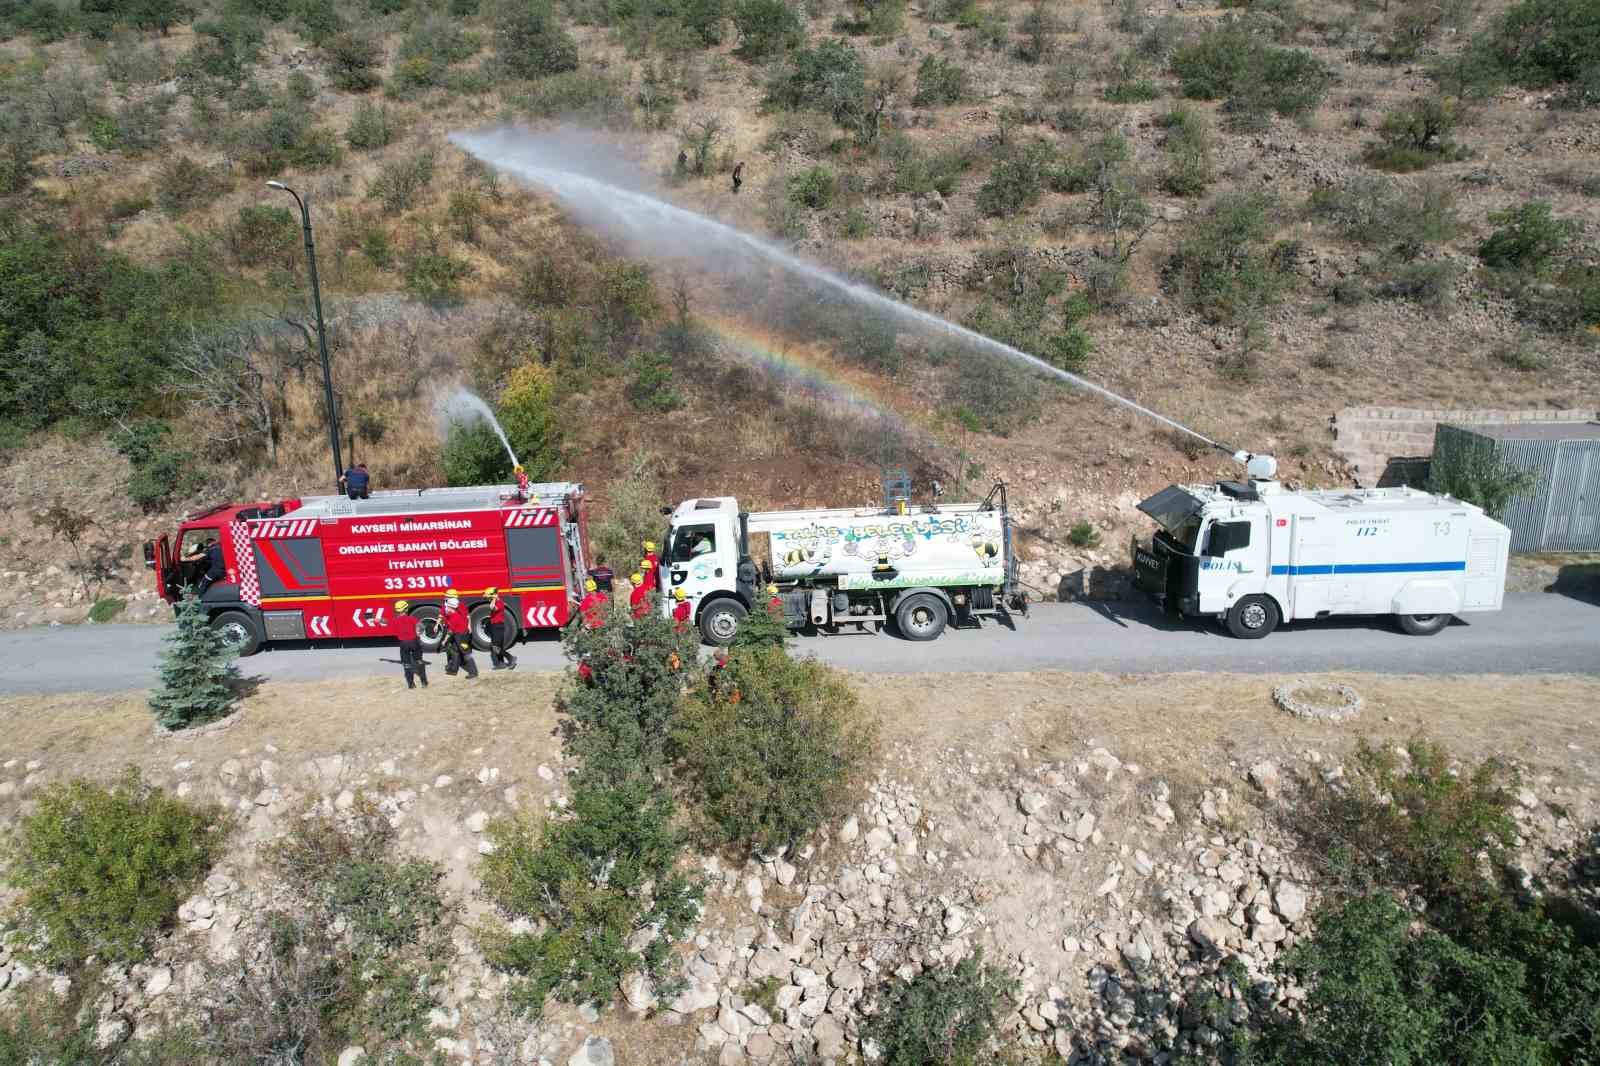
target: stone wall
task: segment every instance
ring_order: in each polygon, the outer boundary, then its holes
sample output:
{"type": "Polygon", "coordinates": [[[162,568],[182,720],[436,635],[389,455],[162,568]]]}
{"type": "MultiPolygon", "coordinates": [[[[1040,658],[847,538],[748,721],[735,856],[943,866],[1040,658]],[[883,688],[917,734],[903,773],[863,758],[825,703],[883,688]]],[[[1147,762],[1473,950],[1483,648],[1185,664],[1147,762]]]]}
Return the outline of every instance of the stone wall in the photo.
{"type": "Polygon", "coordinates": [[[1463,425],[1547,421],[1551,422],[1584,421],[1600,417],[1596,408],[1556,410],[1510,410],[1488,409],[1473,410],[1417,409],[1393,407],[1357,407],[1343,409],[1334,417],[1335,449],[1352,467],[1357,484],[1363,487],[1376,486],[1389,459],[1401,457],[1425,457],[1431,455],[1437,424],[1444,423],[1463,425]]]}

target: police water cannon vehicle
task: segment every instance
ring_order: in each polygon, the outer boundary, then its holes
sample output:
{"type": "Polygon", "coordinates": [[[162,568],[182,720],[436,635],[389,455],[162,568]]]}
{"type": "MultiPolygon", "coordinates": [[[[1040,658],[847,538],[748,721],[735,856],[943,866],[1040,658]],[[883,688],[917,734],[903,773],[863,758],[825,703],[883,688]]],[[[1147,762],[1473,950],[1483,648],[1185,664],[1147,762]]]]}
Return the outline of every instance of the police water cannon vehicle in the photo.
{"type": "Polygon", "coordinates": [[[1286,621],[1352,615],[1393,615],[1402,631],[1415,635],[1437,634],[1459,613],[1496,610],[1502,606],[1511,532],[1471,503],[1410,488],[1348,489],[1288,491],[1275,479],[1277,464],[1271,456],[1239,452],[1233,457],[1245,466],[1247,480],[1170,486],[1138,504],[1159,528],[1147,542],[1134,544],[1135,585],[1175,615],[1218,618],[1235,638],[1261,638],[1286,621]]]}

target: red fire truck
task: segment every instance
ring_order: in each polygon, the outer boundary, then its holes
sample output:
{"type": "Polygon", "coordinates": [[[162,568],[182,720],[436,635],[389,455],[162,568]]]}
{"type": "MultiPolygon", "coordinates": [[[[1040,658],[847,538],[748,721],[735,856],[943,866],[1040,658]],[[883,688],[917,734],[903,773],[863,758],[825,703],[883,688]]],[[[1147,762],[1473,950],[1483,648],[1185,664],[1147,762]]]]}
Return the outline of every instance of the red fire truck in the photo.
{"type": "Polygon", "coordinates": [[[220,505],[186,518],[174,539],[166,535],[145,544],[145,564],[155,571],[160,597],[173,604],[205,573],[204,548],[213,538],[220,544],[227,573],[201,596],[212,625],[245,655],[274,645],[333,646],[392,637],[396,601],[407,600],[425,650],[436,650],[443,639],[439,612],[447,587],[455,590],[470,610],[473,642],[481,649],[489,648],[487,588],[499,588],[520,631],[564,626],[580,597],[588,560],[587,523],[583,486],[572,483],[531,484],[525,496],[515,486],[488,486],[376,492],[362,501],[334,496],[289,499],[274,503],[220,505]]]}

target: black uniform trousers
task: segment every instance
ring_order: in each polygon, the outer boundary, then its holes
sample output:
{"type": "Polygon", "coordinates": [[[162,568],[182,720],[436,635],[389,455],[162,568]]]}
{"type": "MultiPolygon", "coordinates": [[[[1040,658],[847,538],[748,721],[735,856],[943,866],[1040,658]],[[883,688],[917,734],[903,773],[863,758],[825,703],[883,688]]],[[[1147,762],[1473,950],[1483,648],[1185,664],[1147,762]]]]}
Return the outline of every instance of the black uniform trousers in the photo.
{"type": "Polygon", "coordinates": [[[418,638],[400,642],[399,651],[404,674],[408,688],[415,688],[415,680],[420,680],[423,687],[427,687],[428,683],[425,664],[422,658],[421,644],[418,638]]]}
{"type": "Polygon", "coordinates": [[[508,651],[513,635],[511,623],[504,621],[488,624],[491,641],[491,660],[494,668],[514,668],[517,659],[508,651]]]}
{"type": "Polygon", "coordinates": [[[466,633],[447,633],[445,643],[446,657],[447,655],[446,674],[453,675],[463,670],[470,679],[479,676],[474,658],[470,634],[466,633]]]}

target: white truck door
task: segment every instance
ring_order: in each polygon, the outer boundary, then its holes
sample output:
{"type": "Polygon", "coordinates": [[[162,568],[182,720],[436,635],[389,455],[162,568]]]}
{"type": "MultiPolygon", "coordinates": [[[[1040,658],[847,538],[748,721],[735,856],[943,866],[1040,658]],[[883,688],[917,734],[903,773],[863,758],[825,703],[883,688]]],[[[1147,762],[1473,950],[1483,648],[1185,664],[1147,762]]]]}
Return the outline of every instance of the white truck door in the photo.
{"type": "Polygon", "coordinates": [[[1265,589],[1270,567],[1270,545],[1263,513],[1214,520],[1203,533],[1199,579],[1200,610],[1205,613],[1226,611],[1243,596],[1259,593],[1265,589]]]}
{"type": "Polygon", "coordinates": [[[1469,537],[1461,608],[1468,610],[1499,610],[1503,602],[1509,539],[1509,533],[1499,524],[1485,520],[1474,524],[1469,537]]]}
{"type": "Polygon", "coordinates": [[[1315,516],[1297,515],[1292,517],[1292,544],[1287,569],[1292,618],[1311,619],[1330,610],[1333,601],[1334,571],[1333,565],[1335,554],[1332,529],[1325,520],[1320,520],[1315,516]]]}
{"type": "Polygon", "coordinates": [[[678,587],[684,588],[688,600],[696,606],[707,593],[719,590],[733,590],[736,585],[738,539],[725,515],[713,511],[702,521],[682,523],[674,528],[667,563],[669,579],[668,596],[678,587]]]}

